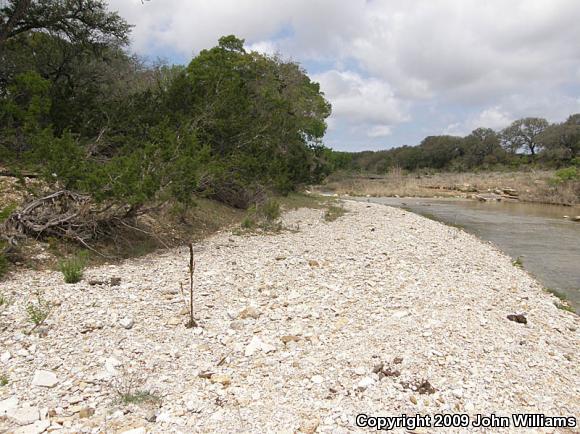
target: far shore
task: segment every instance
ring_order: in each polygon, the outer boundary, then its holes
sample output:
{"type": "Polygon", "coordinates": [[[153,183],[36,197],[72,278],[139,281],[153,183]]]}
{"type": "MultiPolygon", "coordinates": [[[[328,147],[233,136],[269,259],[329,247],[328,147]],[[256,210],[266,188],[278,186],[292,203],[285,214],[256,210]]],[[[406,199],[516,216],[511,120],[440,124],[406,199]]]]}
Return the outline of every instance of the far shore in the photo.
{"type": "Polygon", "coordinates": [[[339,173],[333,174],[321,185],[314,188],[315,192],[330,192],[340,195],[382,197],[460,198],[487,201],[495,200],[571,206],[580,206],[580,181],[558,181],[555,177],[555,171],[539,170],[535,171],[507,172],[487,172],[419,174],[415,173],[404,174],[400,170],[382,175],[339,173]]]}

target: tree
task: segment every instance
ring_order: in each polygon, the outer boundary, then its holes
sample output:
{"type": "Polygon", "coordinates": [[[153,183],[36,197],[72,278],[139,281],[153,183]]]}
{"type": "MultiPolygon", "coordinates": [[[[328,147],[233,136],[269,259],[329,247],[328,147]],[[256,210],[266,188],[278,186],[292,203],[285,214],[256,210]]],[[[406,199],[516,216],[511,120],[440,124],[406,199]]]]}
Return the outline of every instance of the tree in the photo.
{"type": "Polygon", "coordinates": [[[549,125],[548,121],[542,118],[529,117],[515,121],[501,132],[501,140],[503,147],[514,154],[522,148],[533,156],[538,152],[542,145],[539,139],[541,134],[549,125]]]}
{"type": "Polygon", "coordinates": [[[580,155],[580,114],[575,114],[570,116],[565,122],[552,125],[544,130],[541,135],[540,139],[544,145],[546,153],[550,159],[554,159],[568,161],[580,155]]]}
{"type": "Polygon", "coordinates": [[[75,43],[89,44],[95,46],[106,46],[116,43],[127,44],[130,27],[117,13],[108,11],[106,2],[102,0],[9,0],[7,5],[0,9],[0,48],[10,39],[31,32],[46,32],[65,40],[75,43]]]}
{"type": "Polygon", "coordinates": [[[477,128],[463,139],[464,154],[463,159],[467,168],[472,168],[481,166],[487,164],[495,164],[503,160],[505,152],[500,144],[498,135],[495,131],[489,128],[477,128]]]}
{"type": "Polygon", "coordinates": [[[232,191],[243,185],[255,183],[274,186],[278,190],[284,192],[291,190],[300,182],[308,182],[315,169],[316,149],[326,129],[325,119],[330,115],[330,106],[323,96],[317,83],[313,82],[298,65],[254,52],[247,52],[244,48],[244,41],[232,35],[220,38],[218,46],[201,52],[175,80],[167,93],[167,105],[175,117],[175,122],[194,131],[200,142],[210,147],[212,153],[221,163],[209,176],[212,185],[229,185],[232,191]]]}

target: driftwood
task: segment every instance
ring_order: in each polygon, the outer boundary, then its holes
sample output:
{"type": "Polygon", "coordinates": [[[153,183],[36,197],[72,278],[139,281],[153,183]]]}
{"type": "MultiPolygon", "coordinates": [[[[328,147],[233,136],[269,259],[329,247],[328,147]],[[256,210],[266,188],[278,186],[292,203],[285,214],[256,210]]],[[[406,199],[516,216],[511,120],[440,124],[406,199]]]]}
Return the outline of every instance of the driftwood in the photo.
{"type": "Polygon", "coordinates": [[[17,246],[19,238],[42,238],[53,237],[77,242],[89,249],[95,251],[89,243],[110,231],[111,227],[125,223],[124,219],[132,219],[135,215],[135,209],[127,206],[103,205],[96,205],[89,196],[66,190],[61,190],[33,200],[11,214],[0,228],[0,236],[7,241],[10,246],[17,246]]]}

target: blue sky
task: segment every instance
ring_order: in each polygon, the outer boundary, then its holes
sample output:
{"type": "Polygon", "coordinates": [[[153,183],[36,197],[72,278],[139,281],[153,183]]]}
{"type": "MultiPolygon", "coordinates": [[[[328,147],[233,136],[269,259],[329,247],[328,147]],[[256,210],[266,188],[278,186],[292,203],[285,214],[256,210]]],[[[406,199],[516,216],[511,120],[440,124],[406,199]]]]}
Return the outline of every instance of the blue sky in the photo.
{"type": "Polygon", "coordinates": [[[295,0],[288,2],[269,0],[148,0],[110,0],[110,6],[134,25],[131,50],[150,58],[162,57],[176,63],[185,63],[201,49],[214,46],[221,35],[233,34],[245,39],[248,48],[299,62],[320,85],[334,107],[325,143],[338,150],[384,149],[405,144],[414,145],[429,134],[466,134],[479,126],[499,129],[524,116],[540,116],[552,121],[562,121],[570,114],[580,111],[580,0],[413,0],[352,0],[341,2],[334,0],[295,0]]]}

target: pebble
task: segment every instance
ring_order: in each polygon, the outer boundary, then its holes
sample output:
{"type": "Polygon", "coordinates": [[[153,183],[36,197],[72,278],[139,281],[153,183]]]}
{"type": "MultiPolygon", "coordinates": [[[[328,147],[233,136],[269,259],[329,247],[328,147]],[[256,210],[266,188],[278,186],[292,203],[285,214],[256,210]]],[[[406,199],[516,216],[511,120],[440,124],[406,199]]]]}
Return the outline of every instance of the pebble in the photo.
{"type": "Polygon", "coordinates": [[[5,351],[7,352],[3,352],[0,356],[0,362],[5,363],[9,361],[11,359],[12,355],[9,351],[5,351]]]}
{"type": "Polygon", "coordinates": [[[132,318],[128,317],[125,317],[119,320],[119,324],[124,328],[127,329],[131,329],[134,325],[134,321],[132,318]]]}
{"type": "Polygon", "coordinates": [[[358,382],[357,386],[357,390],[360,391],[364,391],[369,387],[375,383],[375,380],[371,377],[364,377],[358,382]]]}
{"type": "Polygon", "coordinates": [[[323,377],[319,375],[316,375],[311,378],[312,383],[317,384],[322,384],[324,382],[324,378],[323,377]]]}
{"type": "Polygon", "coordinates": [[[573,349],[580,345],[578,317],[554,308],[553,301],[527,273],[514,268],[509,257],[469,234],[391,207],[346,202],[348,213],[329,224],[319,210],[300,209],[283,215],[284,226],[300,230],[238,236],[225,230],[196,244],[194,312],[200,326],[192,330],[176,323],[188,319],[179,313],[184,303],[176,289],[187,279],[188,248],[176,248],[87,270],[87,274],[108,283],[113,276],[124,276],[120,287],[63,284],[61,274],[50,270],[17,272],[2,282],[2,291],[17,294],[41,287],[47,301],[62,300],[62,307],[54,310],[44,326],[49,333],[27,335],[26,297],[14,297],[14,304],[2,311],[0,374],[6,373],[10,384],[0,388],[0,417],[25,409],[34,413],[22,426],[4,416],[0,431],[43,428],[37,422],[49,420],[48,431],[90,433],[135,430],[142,432],[296,432],[350,432],[356,414],[399,414],[414,408],[425,413],[460,411],[487,413],[490,407],[514,412],[562,414],[574,413],[580,367],[573,349]],[[133,390],[150,392],[150,398],[139,404],[117,405],[119,392],[130,385],[133,390]],[[51,371],[59,377],[55,387],[30,387],[36,370],[51,371]],[[529,321],[527,326],[509,321],[505,316],[524,311],[529,321]],[[417,385],[427,380],[437,391],[421,395],[417,385]],[[136,321],[129,333],[120,323],[125,318],[136,321]],[[316,260],[320,266],[311,267],[307,261],[316,260]]]}

